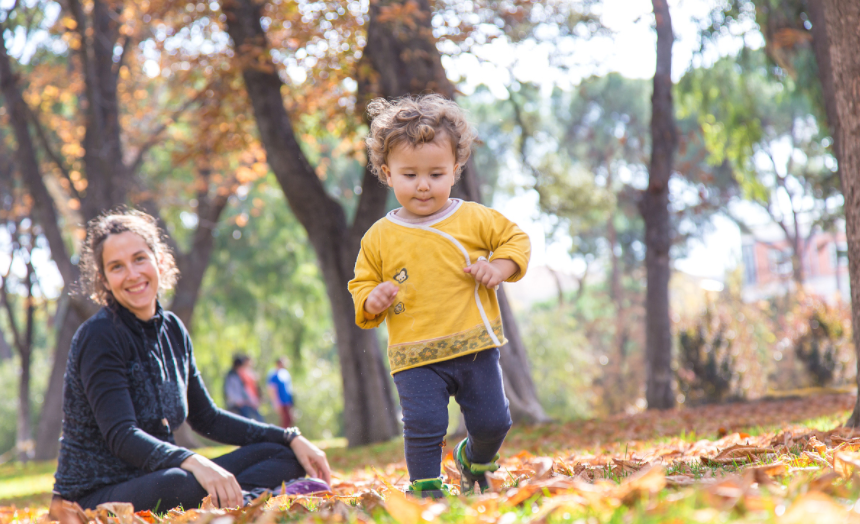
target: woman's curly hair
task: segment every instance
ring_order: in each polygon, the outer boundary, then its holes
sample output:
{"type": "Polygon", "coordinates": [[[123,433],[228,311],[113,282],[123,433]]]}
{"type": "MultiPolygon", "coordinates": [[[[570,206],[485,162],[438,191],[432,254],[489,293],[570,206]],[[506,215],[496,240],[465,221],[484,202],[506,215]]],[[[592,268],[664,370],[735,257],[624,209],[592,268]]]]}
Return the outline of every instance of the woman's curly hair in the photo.
{"type": "Polygon", "coordinates": [[[380,166],[387,163],[389,153],[395,146],[405,143],[413,147],[434,141],[438,132],[448,137],[457,163],[459,167],[454,176],[458,179],[463,167],[471,154],[471,145],[476,136],[460,106],[438,94],[408,96],[391,101],[381,98],[374,99],[367,105],[367,111],[371,120],[370,133],[366,140],[372,172],[385,184],[386,180],[380,166]]]}
{"type": "Polygon", "coordinates": [[[156,257],[159,271],[159,294],[168,289],[172,289],[179,277],[179,272],[170,249],[165,241],[163,232],[158,226],[155,218],[146,213],[121,207],[104,213],[88,222],[86,236],[80,257],[81,283],[81,292],[100,305],[115,305],[115,298],[108,288],[104,269],[103,250],[105,241],[109,236],[129,232],[133,232],[141,237],[156,257]]]}

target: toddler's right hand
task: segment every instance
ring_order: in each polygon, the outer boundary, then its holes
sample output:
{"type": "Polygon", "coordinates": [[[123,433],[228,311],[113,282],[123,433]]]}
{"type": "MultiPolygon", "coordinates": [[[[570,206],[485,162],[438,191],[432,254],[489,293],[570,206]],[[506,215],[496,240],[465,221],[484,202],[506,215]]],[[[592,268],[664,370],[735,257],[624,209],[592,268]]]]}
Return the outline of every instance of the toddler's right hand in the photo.
{"type": "Polygon", "coordinates": [[[365,311],[371,315],[375,316],[388,309],[392,304],[399,290],[398,286],[391,282],[383,282],[373,289],[365,302],[364,307],[365,311]]]}

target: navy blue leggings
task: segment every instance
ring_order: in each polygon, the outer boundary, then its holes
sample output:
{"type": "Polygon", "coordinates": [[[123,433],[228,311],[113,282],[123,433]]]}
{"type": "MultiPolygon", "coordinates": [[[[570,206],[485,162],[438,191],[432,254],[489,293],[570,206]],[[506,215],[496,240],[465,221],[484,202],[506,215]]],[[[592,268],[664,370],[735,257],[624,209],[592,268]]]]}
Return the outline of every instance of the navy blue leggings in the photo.
{"type": "MultiPolygon", "coordinates": [[[[84,509],[92,509],[104,502],[128,502],[133,504],[135,511],[157,509],[160,513],[181,505],[186,509],[197,508],[207,493],[197,481],[192,473],[178,467],[156,471],[122,483],[104,487],[86,495],[77,501],[84,509]]],[[[273,489],[292,479],[305,476],[305,472],[291,449],[283,444],[273,443],[258,443],[244,446],[212,460],[235,476],[244,492],[257,488],[273,489]]]]}
{"type": "Polygon", "coordinates": [[[448,413],[447,408],[450,396],[454,396],[464,415],[468,436],[466,455],[470,462],[482,464],[492,462],[511,426],[509,404],[505,394],[499,362],[499,350],[495,348],[476,353],[395,373],[393,378],[399,394],[403,417],[406,462],[411,481],[439,477],[441,473],[442,445],[448,426],[448,413]]]}

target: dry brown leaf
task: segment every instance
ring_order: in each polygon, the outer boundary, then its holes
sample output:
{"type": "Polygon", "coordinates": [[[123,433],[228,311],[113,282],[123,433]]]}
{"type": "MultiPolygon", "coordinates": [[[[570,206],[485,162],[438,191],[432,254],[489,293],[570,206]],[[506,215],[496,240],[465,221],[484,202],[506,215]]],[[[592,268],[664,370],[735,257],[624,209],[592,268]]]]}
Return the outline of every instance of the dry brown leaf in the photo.
{"type": "Polygon", "coordinates": [[[833,483],[842,476],[836,472],[831,470],[824,474],[809,481],[808,486],[808,492],[819,491],[829,493],[833,488],[833,483]]]}
{"type": "Polygon", "coordinates": [[[645,495],[652,495],[663,489],[666,485],[665,471],[661,465],[654,465],[641,470],[627,479],[617,488],[616,497],[624,503],[630,503],[645,495]]]}
{"type": "Polygon", "coordinates": [[[108,511],[114,514],[119,524],[134,524],[134,508],[132,504],[128,503],[114,502],[104,503],[97,506],[97,511],[99,509],[108,511]]]}
{"type": "Polygon", "coordinates": [[[850,477],[855,470],[860,469],[860,453],[856,452],[839,452],[834,455],[833,469],[844,478],[850,477]]]}
{"type": "Polygon", "coordinates": [[[836,524],[850,522],[857,522],[856,518],[849,521],[850,517],[849,511],[825,494],[818,492],[811,492],[802,495],[794,501],[778,522],[782,524],[814,524],[819,523],[836,524]]]}
{"type": "Polygon", "coordinates": [[[532,477],[538,479],[546,478],[551,475],[553,466],[553,460],[548,457],[537,457],[530,460],[528,464],[532,469],[532,477]]]}
{"type": "Polygon", "coordinates": [[[782,462],[775,463],[764,465],[758,465],[748,466],[745,471],[752,474],[754,478],[758,479],[761,478],[767,478],[784,475],[789,471],[789,466],[782,462]]]}
{"type": "Polygon", "coordinates": [[[672,475],[664,477],[668,486],[673,487],[679,487],[690,486],[696,484],[697,480],[693,476],[687,475],[672,475]]]}
{"type": "Polygon", "coordinates": [[[530,518],[529,522],[534,524],[545,523],[551,515],[563,512],[573,512],[581,510],[586,505],[588,501],[578,495],[564,495],[553,498],[544,503],[538,512],[530,518]]]}
{"type": "Polygon", "coordinates": [[[490,491],[493,492],[500,492],[503,488],[508,478],[510,478],[507,473],[500,471],[495,472],[488,472],[485,476],[488,482],[490,491]]]}
{"type": "Polygon", "coordinates": [[[384,501],[380,494],[373,490],[369,490],[361,494],[357,501],[359,506],[369,513],[371,513],[378,508],[384,505],[384,501]]]}
{"type": "Polygon", "coordinates": [[[384,508],[395,520],[401,524],[417,524],[434,520],[440,513],[446,509],[446,505],[439,503],[435,503],[431,500],[425,499],[418,499],[407,496],[398,490],[393,490],[388,493],[384,503],[384,508]]]}
{"type": "Polygon", "coordinates": [[[819,441],[817,437],[814,434],[807,442],[804,447],[804,451],[811,451],[817,453],[822,456],[826,455],[827,447],[824,443],[819,441]]]}

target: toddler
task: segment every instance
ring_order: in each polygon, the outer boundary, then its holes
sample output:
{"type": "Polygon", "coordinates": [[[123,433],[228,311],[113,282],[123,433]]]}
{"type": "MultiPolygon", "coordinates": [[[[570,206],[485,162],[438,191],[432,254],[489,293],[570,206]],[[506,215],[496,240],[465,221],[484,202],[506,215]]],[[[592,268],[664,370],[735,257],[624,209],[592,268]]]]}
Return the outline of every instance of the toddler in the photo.
{"type": "Polygon", "coordinates": [[[354,299],[357,325],[368,330],[386,321],[389,333],[388,358],[402,407],[406,460],[411,483],[407,491],[419,496],[441,496],[447,489],[441,478],[442,448],[447,429],[449,396],[454,396],[464,414],[468,437],[457,445],[453,454],[461,475],[461,493],[487,488],[486,472],[497,470],[497,454],[512,423],[499,364],[499,348],[506,343],[495,289],[503,281],[515,281],[523,277],[529,260],[530,245],[527,235],[501,214],[476,203],[449,198],[469,154],[474,135],[459,105],[437,94],[389,101],[377,98],[367,106],[372,122],[367,144],[373,172],[392,189],[400,206],[373,225],[364,236],[349,289],[354,299]]]}

